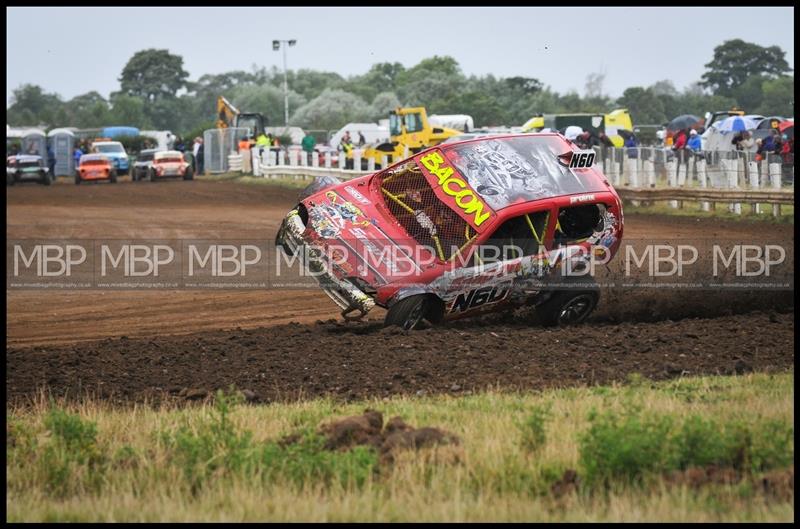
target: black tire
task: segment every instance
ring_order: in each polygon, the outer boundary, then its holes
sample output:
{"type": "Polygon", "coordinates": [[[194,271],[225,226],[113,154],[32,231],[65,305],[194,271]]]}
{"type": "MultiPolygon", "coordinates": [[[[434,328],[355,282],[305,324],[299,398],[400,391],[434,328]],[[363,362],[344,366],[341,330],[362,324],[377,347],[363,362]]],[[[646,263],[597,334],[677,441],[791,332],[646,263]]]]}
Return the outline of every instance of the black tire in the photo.
{"type": "Polygon", "coordinates": [[[13,186],[15,182],[14,176],[8,173],[7,174],[7,186],[13,186]]]}
{"type": "Polygon", "coordinates": [[[116,183],[117,181],[117,174],[116,170],[111,170],[109,178],[110,183],[116,183]]]}
{"type": "Polygon", "coordinates": [[[191,167],[188,167],[183,177],[184,180],[193,180],[193,171],[191,167]]]}
{"type": "Polygon", "coordinates": [[[132,169],[131,172],[131,180],[135,182],[139,180],[138,175],[138,171],[134,169],[132,169]]]}
{"type": "Polygon", "coordinates": [[[430,303],[429,296],[424,294],[408,296],[397,302],[390,307],[387,313],[384,324],[385,327],[393,326],[397,326],[405,330],[411,330],[418,327],[422,320],[426,318],[430,303]]]}
{"type": "Polygon", "coordinates": [[[76,185],[80,185],[81,183],[80,173],[76,173],[75,178],[75,183],[76,185]]]}
{"type": "Polygon", "coordinates": [[[152,169],[147,171],[147,181],[150,182],[154,182],[155,180],[154,172],[152,169]]]}
{"type": "Polygon", "coordinates": [[[599,300],[599,290],[592,277],[576,279],[576,283],[580,283],[580,287],[567,288],[562,290],[554,290],[548,299],[536,307],[537,314],[542,325],[546,327],[552,327],[579,324],[586,320],[596,306],[599,300]]]}
{"type": "Polygon", "coordinates": [[[41,174],[40,179],[40,183],[46,186],[48,186],[52,183],[50,175],[46,172],[45,172],[41,174]]]}

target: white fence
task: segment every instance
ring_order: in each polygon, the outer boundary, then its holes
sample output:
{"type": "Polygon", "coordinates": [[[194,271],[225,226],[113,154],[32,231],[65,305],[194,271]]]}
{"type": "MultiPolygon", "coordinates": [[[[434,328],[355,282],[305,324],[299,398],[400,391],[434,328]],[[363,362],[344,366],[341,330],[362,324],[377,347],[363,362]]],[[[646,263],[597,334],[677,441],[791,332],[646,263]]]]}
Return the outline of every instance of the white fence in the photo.
{"type": "MultiPolygon", "coordinates": [[[[648,196],[653,201],[670,195],[664,192],[654,192],[647,194],[646,190],[676,190],[675,196],[682,198],[669,200],[670,207],[681,208],[684,200],[698,201],[705,212],[714,208],[716,202],[727,203],[730,212],[742,214],[742,203],[723,200],[725,196],[747,197],[751,213],[761,213],[761,203],[772,204],[772,213],[778,217],[781,213],[781,204],[793,203],[794,183],[794,170],[793,157],[785,159],[779,155],[769,154],[765,159],[756,161],[754,153],[737,151],[709,151],[696,153],[652,147],[620,148],[596,148],[598,154],[597,163],[623,198],[648,196]],[[719,197],[719,200],[705,200],[710,197],[719,197]],[[693,200],[693,194],[701,198],[693,200]]],[[[374,161],[370,159],[363,170],[345,169],[345,156],[339,152],[337,163],[333,163],[333,155],[330,151],[321,156],[316,152],[309,156],[303,151],[260,151],[252,149],[253,174],[269,178],[311,179],[317,176],[334,175],[345,180],[374,172],[374,161]]],[[[359,151],[354,151],[353,167],[362,167],[359,151]]],[[[381,166],[385,167],[392,161],[387,159],[381,166]]],[[[631,198],[633,204],[639,204],[639,199],[631,198]]]]}

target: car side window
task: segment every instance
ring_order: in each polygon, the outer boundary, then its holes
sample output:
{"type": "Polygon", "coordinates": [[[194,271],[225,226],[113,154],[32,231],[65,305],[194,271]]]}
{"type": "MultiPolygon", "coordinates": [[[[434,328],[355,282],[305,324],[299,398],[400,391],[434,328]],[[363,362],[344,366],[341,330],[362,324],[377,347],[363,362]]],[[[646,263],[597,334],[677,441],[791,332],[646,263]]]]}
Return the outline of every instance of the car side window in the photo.
{"type": "Polygon", "coordinates": [[[585,205],[562,208],[559,210],[554,237],[554,246],[557,247],[567,244],[580,242],[588,238],[596,231],[601,231],[602,216],[600,205],[594,204],[585,205]]]}
{"type": "Polygon", "coordinates": [[[498,227],[488,240],[475,250],[473,254],[473,265],[489,264],[501,260],[506,260],[538,254],[544,247],[544,239],[548,223],[549,211],[538,211],[511,218],[498,227]]]}

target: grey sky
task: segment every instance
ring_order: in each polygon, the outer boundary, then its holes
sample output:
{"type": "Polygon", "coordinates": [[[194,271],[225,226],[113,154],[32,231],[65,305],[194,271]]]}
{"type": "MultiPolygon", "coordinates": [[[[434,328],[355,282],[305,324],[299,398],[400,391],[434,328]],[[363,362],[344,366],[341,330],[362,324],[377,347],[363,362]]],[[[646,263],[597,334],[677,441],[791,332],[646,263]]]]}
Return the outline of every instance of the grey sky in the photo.
{"type": "Polygon", "coordinates": [[[398,61],[409,67],[434,54],[454,56],[466,74],[535,77],[559,92],[574,90],[583,94],[586,77],[590,72],[605,72],[604,92],[618,97],[627,86],[648,85],[662,79],[671,79],[679,90],[699,79],[717,44],[736,37],[765,46],[778,45],[785,51],[790,67],[794,68],[794,8],[454,8],[149,8],[7,8],[7,101],[13,89],[24,83],[36,84],[67,99],[94,90],[106,96],[119,88],[118,78],[127,60],[137,51],[148,48],[165,48],[184,57],[184,66],[193,81],[203,74],[252,69],[252,64],[282,67],[281,53],[272,51],[271,39],[297,39],[299,43],[288,52],[289,69],[306,68],[336,72],[345,76],[363,73],[375,62],[398,61]]]}

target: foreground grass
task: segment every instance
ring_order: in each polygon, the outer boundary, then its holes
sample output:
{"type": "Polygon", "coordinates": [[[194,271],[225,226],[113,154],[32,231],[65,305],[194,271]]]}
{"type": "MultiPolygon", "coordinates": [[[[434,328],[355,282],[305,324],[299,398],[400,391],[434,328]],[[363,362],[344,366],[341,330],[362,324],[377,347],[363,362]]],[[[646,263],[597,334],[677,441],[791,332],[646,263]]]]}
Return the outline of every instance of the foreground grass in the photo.
{"type": "Polygon", "coordinates": [[[793,519],[793,484],[788,496],[765,493],[760,485],[763,475],[793,467],[793,374],[752,376],[690,378],[655,384],[636,378],[622,386],[553,390],[534,394],[490,393],[464,396],[401,397],[347,404],[327,400],[251,406],[224,397],[215,403],[180,409],[141,407],[114,410],[100,403],[60,406],[43,400],[32,407],[7,410],[7,521],[210,521],[235,520],[304,521],[641,521],[788,521],[793,519]],[[414,426],[438,426],[461,437],[461,445],[401,453],[392,465],[382,463],[370,448],[333,452],[324,450],[316,431],[319,424],[344,415],[360,414],[366,406],[378,409],[388,418],[398,414],[414,426]],[[671,478],[678,470],[709,465],[737,470],[734,481],[697,487],[671,478]],[[301,442],[286,447],[276,442],[282,435],[302,431],[301,442]],[[572,468],[580,478],[573,486],[560,479],[572,468]]]}

